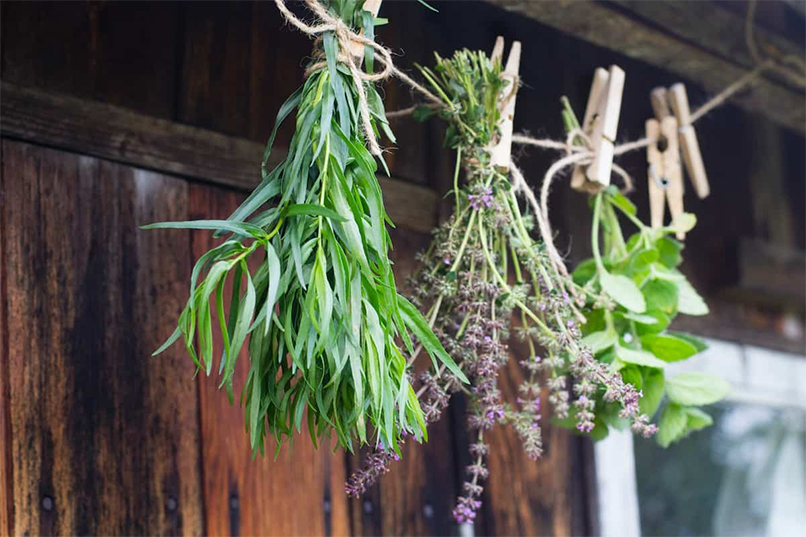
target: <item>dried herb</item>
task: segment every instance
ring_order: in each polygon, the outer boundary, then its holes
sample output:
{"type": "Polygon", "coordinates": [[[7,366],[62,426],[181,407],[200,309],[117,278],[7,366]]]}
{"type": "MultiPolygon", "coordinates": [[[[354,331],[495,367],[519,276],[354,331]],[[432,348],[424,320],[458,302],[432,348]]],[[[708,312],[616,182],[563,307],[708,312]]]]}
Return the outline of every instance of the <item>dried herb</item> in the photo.
{"type": "MultiPolygon", "coordinates": [[[[458,522],[472,522],[479,506],[483,481],[488,475],[483,461],[488,449],[483,435],[497,423],[507,423],[517,431],[529,456],[537,459],[542,453],[540,394],[539,377],[545,372],[556,414],[566,418],[569,408],[566,374],[570,370],[575,380],[574,389],[585,394],[601,390],[609,401],[619,402],[625,415],[634,419],[637,424],[648,427],[638,412],[638,391],[605,365],[595,360],[593,355],[583,344],[574,304],[563,289],[575,283],[558,272],[549,259],[543,244],[531,236],[532,218],[523,213],[505,170],[498,169],[490,163],[489,148],[498,137],[499,101],[514,90],[501,77],[501,65],[479,52],[459,51],[450,60],[438,57],[435,69],[420,68],[423,75],[446,104],[436,112],[449,123],[445,144],[457,150],[457,167],[454,177],[454,215],[436,230],[431,247],[421,257],[422,266],[413,279],[413,302],[422,308],[444,346],[470,379],[468,427],[474,440],[470,448],[473,463],[467,468],[468,478],[453,514],[458,522]],[[527,375],[516,401],[505,402],[497,386],[497,373],[509,360],[507,345],[513,317],[517,321],[514,330],[528,345],[529,355],[520,362],[527,375]],[[465,172],[465,183],[459,184],[460,168],[465,172]]],[[[459,385],[448,373],[443,381],[436,381],[429,373],[421,379],[422,404],[428,421],[438,419],[440,410],[448,403],[448,393],[459,385]]],[[[379,466],[389,461],[372,455],[366,469],[353,475],[348,483],[348,494],[358,495],[384,471],[379,466]]]]}
{"type": "MultiPolygon", "coordinates": [[[[314,441],[334,430],[340,445],[352,451],[355,442],[369,443],[372,437],[386,449],[396,450],[402,434],[425,438],[425,417],[408,379],[406,354],[414,353],[413,335],[435,361],[463,376],[414,306],[398,295],[388,255],[390,241],[386,226],[391,223],[385,212],[374,159],[365,145],[359,114],[359,97],[349,69],[341,61],[338,41],[332,31],[324,34],[315,62],[323,66],[312,71],[303,85],[282,105],[264,157],[262,182],[228,220],[163,223],[146,227],[208,229],[226,240],[199,258],[191,277],[190,297],[174,333],[157,354],[181,337],[196,366],[209,376],[214,370],[212,309],[216,310],[224,348],[217,370],[232,400],[234,365],[248,335],[250,371],[241,395],[252,447],[263,451],[265,433],[270,433],[279,441],[301,427],[306,410],[308,430],[314,441]],[[295,130],[286,158],[271,171],[266,167],[278,126],[296,109],[295,130]],[[227,280],[232,281],[228,318],[224,306],[224,287],[227,280]],[[259,267],[252,271],[246,261],[259,255],[259,267]]],[[[376,19],[353,1],[328,1],[329,11],[371,40],[376,19]]],[[[394,141],[380,97],[371,83],[363,83],[374,129],[394,141]]],[[[372,70],[371,49],[366,47],[366,69],[372,70]]]]}

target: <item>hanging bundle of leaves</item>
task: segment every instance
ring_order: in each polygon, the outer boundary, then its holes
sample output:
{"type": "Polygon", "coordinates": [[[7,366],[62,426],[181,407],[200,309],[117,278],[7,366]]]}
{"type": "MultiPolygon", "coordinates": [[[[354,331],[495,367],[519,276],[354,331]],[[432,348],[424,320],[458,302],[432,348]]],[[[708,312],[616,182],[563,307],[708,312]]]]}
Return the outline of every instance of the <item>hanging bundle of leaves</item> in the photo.
{"type": "MultiPolygon", "coordinates": [[[[388,253],[391,242],[385,226],[389,224],[376,175],[377,163],[366,146],[361,106],[367,106],[375,136],[380,129],[394,142],[380,97],[369,80],[356,81],[356,59],[345,59],[350,52],[333,29],[324,33],[305,82],[281,107],[264,156],[263,181],[228,220],[160,223],[149,228],[211,229],[224,241],[199,258],[191,276],[190,297],[173,334],[157,354],[181,337],[196,366],[210,376],[215,367],[232,400],[234,364],[249,335],[249,373],[241,395],[253,449],[263,450],[264,435],[269,432],[279,441],[300,429],[307,410],[307,426],[314,441],[334,430],[340,445],[352,451],[355,442],[367,443],[375,432],[375,441],[394,451],[402,434],[426,437],[424,414],[408,379],[406,354],[415,351],[410,332],[433,358],[462,376],[416,308],[397,293],[388,253]],[[266,167],[277,128],[296,109],[295,130],[286,158],[271,171],[266,167]],[[213,307],[217,314],[224,349],[218,365],[213,354],[213,307]],[[225,282],[232,282],[228,317],[225,313],[225,282]],[[259,255],[259,267],[252,271],[247,261],[259,255]]],[[[327,1],[328,13],[368,39],[373,39],[375,18],[353,1],[327,1]]],[[[366,46],[366,71],[372,73],[372,49],[366,46]]]]}
{"type": "MultiPolygon", "coordinates": [[[[649,420],[660,401],[656,393],[642,401],[643,367],[657,368],[660,361],[683,358],[679,353],[649,356],[627,332],[641,322],[656,334],[667,327],[672,310],[691,313],[704,306],[679,272],[662,264],[679,262],[679,248],[665,244],[669,228],[651,234],[645,229],[618,253],[619,257],[597,258],[593,265],[598,277],[585,272],[592,264],[583,263],[573,279],[551,258],[545,244],[533,234],[534,221],[546,215],[524,213],[506,171],[491,165],[489,149],[498,139],[499,103],[515,90],[501,78],[501,65],[480,52],[460,51],[448,60],[437,56],[435,69],[419,68],[445,105],[437,110],[423,108],[417,113],[421,119],[436,113],[448,122],[446,145],[458,151],[453,190],[455,205],[453,216],[435,231],[433,243],[421,257],[422,266],[412,278],[413,302],[423,310],[444,346],[470,379],[468,426],[474,440],[470,446],[472,463],[453,514],[459,523],[472,523],[481,504],[482,483],[487,476],[485,432],[501,423],[515,428],[529,457],[540,458],[543,447],[541,431],[541,393],[545,385],[555,420],[585,433],[601,433],[600,427],[629,427],[648,438],[659,430],[649,420]],[[498,373],[510,358],[507,345],[511,330],[530,350],[519,362],[525,373],[517,399],[505,402],[497,384],[498,373]],[[659,273],[678,282],[679,298],[663,313],[652,317],[636,303],[652,304],[653,314],[660,309],[651,287],[659,273]],[[613,330],[621,330],[617,353],[602,352],[616,347],[616,333],[600,334],[605,318],[616,319],[613,330]],[[603,337],[609,338],[609,346],[597,343],[603,337]],[[463,185],[459,181],[461,168],[466,173],[463,185]],[[662,247],[668,260],[660,262],[662,247]]],[[[425,373],[419,391],[428,421],[435,421],[448,403],[449,394],[459,386],[441,366],[442,380],[425,373]]],[[[367,465],[348,480],[348,494],[359,495],[384,472],[392,458],[378,452],[367,458],[367,465]]],[[[613,188],[596,198],[596,207],[604,203],[622,206],[634,220],[634,207],[613,188]]],[[[680,389],[668,392],[673,401],[705,401],[688,391],[680,400],[680,389]]],[[[594,211],[594,243],[598,245],[602,209],[594,211]]],[[[682,411],[692,418],[691,430],[702,425],[697,408],[682,411]]],[[[718,399],[721,388],[717,381],[708,401],[718,399]]],[[[703,345],[691,337],[686,344],[696,351],[703,345]]],[[[669,341],[656,338],[645,338],[659,348],[669,341]]],[[[606,237],[608,257],[617,240],[606,237]]],[[[605,223],[611,231],[617,224],[612,214],[605,223]]]]}
{"type": "MultiPolygon", "coordinates": [[[[657,442],[664,447],[713,422],[699,406],[716,403],[727,395],[730,386],[720,378],[696,372],[680,374],[666,379],[665,364],[689,359],[708,347],[703,341],[691,335],[667,330],[678,313],[701,316],[709,313],[706,303],[678,268],[682,261],[683,244],[673,238],[672,234],[686,234],[696,225],[696,216],[684,213],[668,226],[655,230],[638,219],[635,205],[611,185],[589,198],[593,210],[591,242],[593,257],[579,263],[572,275],[575,283],[587,291],[584,311],[587,321],[582,328],[584,337],[582,343],[589,347],[600,362],[609,364],[644,394],[639,405],[642,413],[651,418],[665,402],[658,426],[657,442]],[[625,240],[619,215],[637,228],[637,232],[625,240]]],[[[605,438],[611,426],[621,430],[628,425],[619,415],[619,409],[596,394],[591,403],[596,415],[591,433],[594,439],[605,438]]],[[[569,133],[580,126],[567,98],[563,98],[563,120],[569,133]]],[[[574,418],[560,422],[565,426],[573,426],[574,418]]]]}

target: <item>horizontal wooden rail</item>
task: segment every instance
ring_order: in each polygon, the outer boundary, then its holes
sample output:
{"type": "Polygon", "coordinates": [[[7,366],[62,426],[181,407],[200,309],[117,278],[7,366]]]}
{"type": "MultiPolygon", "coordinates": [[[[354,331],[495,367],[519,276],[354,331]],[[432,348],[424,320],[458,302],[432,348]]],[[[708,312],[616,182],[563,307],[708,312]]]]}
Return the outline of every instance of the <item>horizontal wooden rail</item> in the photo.
{"type": "MultiPolygon", "coordinates": [[[[679,5],[673,13],[661,12],[659,2],[620,3],[615,5],[589,0],[536,2],[532,0],[485,0],[489,3],[532,19],[583,40],[668,71],[700,85],[708,92],[717,93],[747,73],[746,54],[726,57],[724,45],[718,50],[711,50],[712,38],[703,35],[706,29],[723,34],[733,27],[732,41],[743,34],[743,22],[740,17],[727,15],[717,17],[709,16],[707,21],[698,21],[699,32],[694,31],[690,25],[684,29],[670,31],[672,16],[681,16],[679,5]],[[636,6],[642,7],[635,9],[637,16],[630,16],[629,11],[636,6]]],[[[741,92],[730,101],[746,110],[761,113],[778,124],[801,133],[806,132],[806,109],[803,92],[780,84],[768,78],[761,78],[752,91],[741,92]]],[[[684,21],[696,16],[699,11],[682,14],[684,21]]],[[[685,2],[682,6],[687,10],[696,8],[685,2]]],[[[706,10],[720,11],[710,3],[706,10]]],[[[788,46],[786,50],[798,47],[788,46]]]]}
{"type": "MultiPolygon", "coordinates": [[[[210,183],[241,190],[251,190],[260,179],[259,169],[264,147],[259,143],[144,115],[121,107],[23,87],[3,82],[0,88],[0,133],[4,137],[44,145],[167,173],[193,178],[210,183]]],[[[435,190],[396,179],[379,177],[388,213],[397,225],[417,232],[429,232],[436,223],[439,197],[435,190]]],[[[285,156],[285,150],[275,149],[272,153],[272,163],[276,163],[285,156]]]]}

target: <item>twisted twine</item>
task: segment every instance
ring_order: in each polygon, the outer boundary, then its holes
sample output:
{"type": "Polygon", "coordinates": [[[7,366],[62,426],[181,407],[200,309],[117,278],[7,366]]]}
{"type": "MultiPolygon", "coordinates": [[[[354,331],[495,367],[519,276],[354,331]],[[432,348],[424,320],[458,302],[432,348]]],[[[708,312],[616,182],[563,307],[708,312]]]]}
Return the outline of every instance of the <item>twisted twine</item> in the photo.
{"type": "MultiPolygon", "coordinates": [[[[373,155],[380,156],[382,151],[374,132],[364,84],[387,79],[393,75],[397,77],[431,101],[442,105],[442,101],[422,86],[394,66],[390,50],[370,39],[354,31],[340,19],[332,15],[316,0],[305,0],[305,5],[318,19],[315,24],[304,23],[286,7],[286,0],[274,0],[277,7],[286,20],[303,33],[309,36],[320,36],[327,32],[333,32],[337,40],[340,50],[337,60],[348,67],[359,99],[359,109],[364,137],[373,155]],[[354,42],[373,49],[377,54],[376,58],[384,67],[379,73],[367,73],[359,68],[360,62],[351,52],[351,46],[354,42]]],[[[315,57],[319,59],[306,69],[306,77],[318,70],[326,67],[326,61],[322,59],[322,52],[318,48],[315,57]]]]}

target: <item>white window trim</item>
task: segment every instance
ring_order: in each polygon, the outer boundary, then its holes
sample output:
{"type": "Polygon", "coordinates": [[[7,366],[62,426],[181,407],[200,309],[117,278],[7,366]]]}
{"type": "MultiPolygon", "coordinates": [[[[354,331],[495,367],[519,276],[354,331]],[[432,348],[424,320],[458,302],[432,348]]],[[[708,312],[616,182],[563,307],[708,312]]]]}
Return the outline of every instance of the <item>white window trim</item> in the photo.
{"type": "MultiPolygon", "coordinates": [[[[707,339],[708,350],[686,361],[669,364],[665,374],[672,376],[685,371],[697,371],[717,375],[730,382],[732,389],[727,401],[750,403],[779,408],[797,408],[806,410],[806,356],[786,353],[723,341],[707,339]]],[[[595,459],[599,529],[600,537],[641,537],[632,433],[628,431],[611,431],[607,438],[595,444],[594,453],[595,459]]]]}

